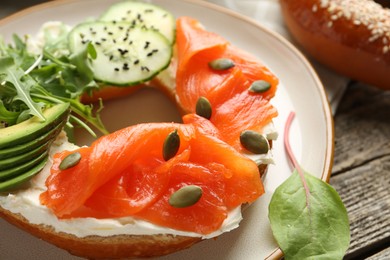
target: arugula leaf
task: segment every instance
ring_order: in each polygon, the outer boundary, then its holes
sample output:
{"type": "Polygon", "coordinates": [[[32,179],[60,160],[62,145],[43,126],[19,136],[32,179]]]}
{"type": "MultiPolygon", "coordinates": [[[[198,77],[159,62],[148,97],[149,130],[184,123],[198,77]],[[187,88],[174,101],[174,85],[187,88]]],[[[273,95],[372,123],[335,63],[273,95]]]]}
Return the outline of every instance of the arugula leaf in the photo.
{"type": "Polygon", "coordinates": [[[76,54],[70,56],[70,62],[76,66],[79,73],[84,76],[86,80],[91,81],[93,81],[94,75],[91,67],[89,61],[89,59],[95,59],[97,58],[97,54],[95,49],[91,42],[89,42],[84,49],[80,52],[76,54]]]}
{"type": "Polygon", "coordinates": [[[285,137],[285,145],[288,156],[296,168],[291,176],[276,189],[271,199],[269,206],[269,218],[273,234],[276,240],[284,254],[285,259],[342,259],[349,246],[350,240],[350,233],[348,215],[345,207],[335,189],[325,182],[302,170],[292,153],[288,137],[289,127],[294,115],[292,112],[286,124],[285,137]]]}
{"type": "MultiPolygon", "coordinates": [[[[77,99],[59,97],[54,95],[47,91],[42,87],[36,87],[35,92],[31,94],[35,99],[39,99],[43,101],[55,103],[59,103],[66,102],[70,103],[73,114],[74,113],[85,119],[89,123],[98,129],[102,134],[108,134],[108,132],[104,126],[103,121],[102,123],[101,119],[99,114],[103,106],[101,102],[100,107],[94,115],[92,106],[87,106],[83,104],[77,99]]],[[[92,130],[88,128],[86,124],[79,124],[83,127],[95,137],[96,137],[92,130]]],[[[82,122],[77,120],[73,120],[77,122],[82,122]]]]}
{"type": "Polygon", "coordinates": [[[8,69],[14,65],[14,61],[13,58],[9,57],[1,57],[0,60],[0,68],[1,68],[0,72],[3,71],[3,72],[7,69],[8,69]]]}
{"type": "MultiPolygon", "coordinates": [[[[8,125],[12,125],[16,123],[20,114],[19,112],[9,111],[7,109],[4,104],[2,100],[0,100],[0,123],[4,124],[5,126],[8,125]]],[[[1,125],[0,127],[1,129],[1,125]]]]}
{"type": "Polygon", "coordinates": [[[5,77],[5,80],[13,84],[13,85],[17,91],[18,96],[14,99],[18,99],[24,102],[28,107],[30,111],[29,113],[32,115],[39,117],[42,121],[46,120],[41,111],[42,105],[33,101],[30,95],[30,91],[32,86],[23,82],[23,77],[25,76],[24,72],[20,69],[16,69],[12,70],[11,69],[7,70],[7,77],[5,77]]]}

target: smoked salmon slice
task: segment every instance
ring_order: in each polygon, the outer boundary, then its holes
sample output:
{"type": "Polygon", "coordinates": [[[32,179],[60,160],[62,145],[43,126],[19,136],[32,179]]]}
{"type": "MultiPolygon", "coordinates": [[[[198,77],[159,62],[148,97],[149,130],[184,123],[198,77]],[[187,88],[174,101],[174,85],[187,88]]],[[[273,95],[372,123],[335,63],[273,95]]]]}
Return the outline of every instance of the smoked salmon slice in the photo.
{"type": "Polygon", "coordinates": [[[71,152],[67,151],[57,154],[49,177],[46,182],[47,189],[40,197],[41,203],[49,208],[60,218],[82,217],[111,218],[130,216],[151,221],[156,224],[176,229],[207,234],[217,229],[225,219],[229,210],[242,204],[255,201],[264,191],[257,166],[254,162],[243,156],[232,147],[219,139],[219,132],[209,121],[196,115],[187,115],[184,124],[168,123],[152,124],[141,124],[129,127],[100,138],[89,147],[83,147],[78,150],[83,157],[76,166],[65,170],[59,170],[59,163],[71,152]],[[170,196],[184,185],[196,185],[202,188],[203,194],[200,200],[194,205],[184,208],[174,208],[168,202],[170,196]],[[166,162],[162,156],[162,148],[166,135],[177,129],[181,141],[178,154],[166,162]],[[196,222],[188,216],[196,217],[196,222]]]}
{"type": "Polygon", "coordinates": [[[180,17],[177,21],[177,49],[178,57],[176,79],[176,93],[178,101],[183,110],[194,114],[198,98],[203,97],[208,99],[211,105],[212,113],[210,120],[221,132],[223,140],[237,149],[243,151],[238,138],[243,130],[254,130],[259,132],[277,116],[277,110],[269,103],[270,99],[274,96],[279,82],[277,77],[255,57],[234,46],[217,34],[208,31],[195,19],[188,17],[180,17]],[[225,70],[215,70],[209,67],[209,62],[222,58],[234,61],[235,66],[225,70]],[[254,81],[262,80],[269,83],[270,87],[267,91],[260,93],[254,93],[248,90],[254,81]]]}
{"type": "MultiPolygon", "coordinates": [[[[217,34],[206,30],[199,21],[189,17],[181,17],[177,19],[177,30],[176,34],[177,44],[177,58],[176,91],[180,105],[188,113],[194,112],[195,106],[197,101],[200,96],[206,96],[211,92],[222,84],[228,88],[231,87],[238,91],[243,91],[242,88],[222,83],[230,78],[232,69],[218,71],[211,69],[208,63],[216,59],[225,58],[233,60],[235,64],[234,68],[238,68],[246,79],[249,85],[257,80],[265,80],[271,84],[271,88],[267,92],[260,94],[267,99],[271,99],[275,94],[278,83],[277,77],[265,66],[256,58],[242,50],[232,45],[228,41],[217,34]]],[[[230,97],[220,97],[225,99],[230,97]]]]}
{"type": "Polygon", "coordinates": [[[60,217],[69,216],[77,209],[99,188],[104,184],[116,177],[128,168],[129,164],[135,162],[141,158],[151,158],[153,161],[154,152],[162,161],[161,151],[155,147],[162,147],[164,139],[170,132],[177,129],[182,137],[181,142],[182,147],[189,146],[186,142],[186,138],[191,138],[191,129],[187,126],[180,124],[163,124],[152,123],[148,124],[142,124],[120,130],[100,138],[89,147],[80,148],[81,159],[77,166],[64,170],[59,170],[59,165],[64,158],[72,152],[65,151],[59,154],[55,155],[51,170],[51,174],[46,181],[47,191],[41,194],[41,202],[45,205],[52,209],[55,214],[60,217]]]}

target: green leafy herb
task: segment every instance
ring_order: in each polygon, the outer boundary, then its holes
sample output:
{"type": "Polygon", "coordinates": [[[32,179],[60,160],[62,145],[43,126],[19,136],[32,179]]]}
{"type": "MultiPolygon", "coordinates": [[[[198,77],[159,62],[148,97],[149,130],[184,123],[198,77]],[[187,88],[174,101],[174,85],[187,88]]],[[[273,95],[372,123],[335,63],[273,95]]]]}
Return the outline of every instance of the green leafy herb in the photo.
{"type": "Polygon", "coordinates": [[[285,137],[285,146],[291,161],[296,168],[291,176],[275,190],[269,205],[269,218],[273,234],[276,240],[284,254],[285,259],[342,259],[349,246],[350,238],[349,222],[347,212],[339,196],[333,187],[321,180],[304,171],[297,162],[291,150],[288,136],[289,128],[295,113],[291,113],[286,124],[285,137]]]}
{"type": "MultiPolygon", "coordinates": [[[[5,125],[3,126],[16,124],[18,118],[20,114],[21,113],[16,112],[8,111],[4,104],[2,100],[0,100],[0,123],[4,124],[5,125]]],[[[1,129],[1,124],[0,127],[1,129]]]]}
{"type": "Polygon", "coordinates": [[[20,68],[16,68],[13,70],[10,69],[6,71],[7,75],[7,77],[5,77],[5,80],[10,83],[14,86],[17,92],[17,97],[16,95],[15,100],[19,99],[25,103],[28,107],[30,111],[29,113],[32,115],[39,117],[42,121],[46,121],[41,111],[42,105],[33,101],[30,95],[30,93],[32,85],[28,84],[25,84],[23,77],[25,76],[24,72],[19,69],[20,68]]]}
{"type": "Polygon", "coordinates": [[[87,44],[84,49],[79,53],[71,55],[67,48],[66,36],[67,30],[61,26],[62,34],[54,36],[48,32],[44,32],[47,43],[39,53],[34,53],[28,50],[26,42],[16,35],[13,36],[13,44],[7,45],[0,38],[0,119],[7,125],[13,125],[27,119],[32,116],[36,116],[44,120],[41,110],[45,107],[49,107],[59,103],[65,102],[70,103],[72,112],[79,117],[72,115],[69,124],[76,123],[84,128],[93,135],[96,136],[88,125],[92,125],[102,133],[107,134],[108,132],[100,119],[99,114],[102,104],[101,103],[99,111],[94,111],[92,105],[85,105],[80,102],[80,98],[83,94],[99,87],[97,82],[94,81],[91,69],[89,68],[90,60],[96,58],[96,52],[92,44],[87,44]]]}

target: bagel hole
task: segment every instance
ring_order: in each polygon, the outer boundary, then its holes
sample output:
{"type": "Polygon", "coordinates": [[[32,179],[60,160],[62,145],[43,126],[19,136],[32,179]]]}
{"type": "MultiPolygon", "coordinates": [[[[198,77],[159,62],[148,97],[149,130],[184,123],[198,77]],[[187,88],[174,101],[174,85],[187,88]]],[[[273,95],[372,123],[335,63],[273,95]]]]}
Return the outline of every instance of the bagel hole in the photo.
{"type": "MultiPolygon", "coordinates": [[[[101,118],[105,126],[110,133],[129,126],[142,123],[161,122],[182,122],[180,113],[173,102],[165,95],[162,92],[152,88],[143,88],[128,96],[111,100],[103,101],[104,108],[100,111],[101,118]]],[[[89,145],[96,139],[84,129],[77,127],[74,132],[74,141],[78,146],[89,145]]],[[[98,136],[102,135],[97,129],[92,128],[98,136]]],[[[94,104],[94,108],[98,108],[99,104],[94,104]]]]}

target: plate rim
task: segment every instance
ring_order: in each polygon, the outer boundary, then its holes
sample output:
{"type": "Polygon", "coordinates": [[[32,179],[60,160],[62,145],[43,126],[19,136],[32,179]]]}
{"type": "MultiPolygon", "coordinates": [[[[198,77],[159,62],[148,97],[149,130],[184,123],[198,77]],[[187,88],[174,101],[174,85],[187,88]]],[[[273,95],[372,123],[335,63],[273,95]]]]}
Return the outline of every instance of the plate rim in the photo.
{"type": "MultiPolygon", "coordinates": [[[[212,9],[219,12],[243,21],[252,25],[274,38],[282,44],[300,60],[309,73],[309,74],[314,82],[320,98],[321,100],[321,106],[325,120],[326,131],[325,152],[324,165],[322,170],[321,179],[329,184],[330,177],[331,177],[334,160],[334,122],[328,97],[325,88],[313,66],[302,52],[288,40],[278,33],[269,29],[254,19],[222,6],[202,0],[180,0],[180,1],[212,9]]],[[[68,5],[74,3],[80,2],[83,0],[48,0],[48,1],[31,6],[6,16],[0,20],[0,27],[29,14],[42,10],[63,5],[68,5]]],[[[272,259],[279,259],[283,257],[283,252],[278,246],[265,259],[269,260],[272,259]]]]}

